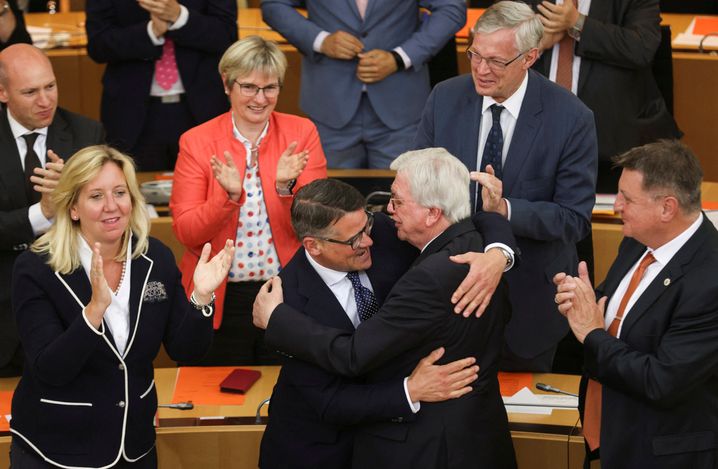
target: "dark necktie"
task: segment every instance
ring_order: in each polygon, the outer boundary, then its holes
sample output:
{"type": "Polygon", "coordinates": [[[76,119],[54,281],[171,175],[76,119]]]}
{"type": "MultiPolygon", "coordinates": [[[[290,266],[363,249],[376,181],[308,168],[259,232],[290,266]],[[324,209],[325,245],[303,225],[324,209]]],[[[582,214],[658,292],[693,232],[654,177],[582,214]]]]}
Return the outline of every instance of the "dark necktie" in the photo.
{"type": "Polygon", "coordinates": [[[490,105],[492,116],[492,126],[485,143],[480,170],[485,171],[486,166],[490,164],[494,170],[495,175],[498,179],[502,179],[502,161],[503,135],[500,123],[500,117],[504,107],[497,104],[490,105]]]}
{"type": "Polygon", "coordinates": [[[374,293],[369,289],[363,286],[360,281],[358,272],[354,271],[355,272],[348,272],[347,277],[352,284],[359,317],[362,322],[372,317],[378,310],[378,304],[374,293]]]}
{"type": "MultiPolygon", "coordinates": [[[[601,413],[602,411],[602,385],[593,379],[589,379],[586,392],[583,423],[583,433],[589,448],[593,451],[600,446],[601,413]]],[[[650,252],[644,256],[630,279],[628,287],[621,300],[615,317],[607,330],[611,336],[616,337],[625,312],[627,304],[637,288],[648,266],[655,262],[654,255],[650,252]]]]}
{"type": "Polygon", "coordinates": [[[42,166],[40,161],[33,147],[36,140],[39,134],[37,133],[31,133],[22,136],[26,143],[27,149],[24,162],[24,169],[26,190],[26,194],[29,201],[34,204],[40,200],[41,194],[33,189],[33,184],[30,180],[30,176],[34,175],[33,168],[41,168],[42,166]]]}

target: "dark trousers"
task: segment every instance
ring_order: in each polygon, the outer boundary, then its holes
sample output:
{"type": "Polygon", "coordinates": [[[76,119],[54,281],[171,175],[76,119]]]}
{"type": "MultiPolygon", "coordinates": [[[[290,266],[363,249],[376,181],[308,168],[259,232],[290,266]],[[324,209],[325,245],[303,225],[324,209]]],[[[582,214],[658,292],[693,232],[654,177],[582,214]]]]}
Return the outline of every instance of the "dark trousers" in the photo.
{"type": "Polygon", "coordinates": [[[206,356],[201,361],[185,364],[196,366],[274,365],[281,365],[281,358],[276,352],[267,348],[264,344],[264,331],[254,326],[252,320],[252,309],[254,300],[264,282],[228,282],[224,306],[222,323],[219,329],[215,331],[212,344],[206,356]]]}
{"type": "Polygon", "coordinates": [[[179,150],[179,139],[181,134],[200,123],[195,123],[183,94],[178,103],[162,103],[160,98],[154,97],[150,98],[150,102],[142,132],[136,143],[129,151],[136,163],[139,171],[173,171],[179,150]]]}
{"type": "MultiPolygon", "coordinates": [[[[40,456],[26,445],[20,442],[17,437],[13,437],[10,450],[10,469],[57,469],[57,466],[47,462],[40,456]]],[[[147,455],[135,462],[129,462],[122,459],[112,466],[113,469],[157,469],[157,459],[156,448],[153,448],[147,455]]]]}

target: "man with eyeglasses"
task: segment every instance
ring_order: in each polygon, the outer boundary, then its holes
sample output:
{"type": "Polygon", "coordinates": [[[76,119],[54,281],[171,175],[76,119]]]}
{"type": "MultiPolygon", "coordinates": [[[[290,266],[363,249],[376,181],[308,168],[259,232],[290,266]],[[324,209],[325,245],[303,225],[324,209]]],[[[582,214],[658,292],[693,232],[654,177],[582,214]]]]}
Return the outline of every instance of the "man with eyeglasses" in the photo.
{"type": "MultiPolygon", "coordinates": [[[[461,162],[440,147],[401,154],[391,165],[397,171],[388,208],[394,227],[386,216],[378,213],[374,221],[364,212],[362,198],[350,187],[332,191],[319,189],[337,183],[314,181],[297,193],[291,217],[296,233],[303,238],[304,249],[277,277],[265,285],[255,301],[254,316],[256,326],[268,329],[264,339],[285,353],[294,355],[293,365],[305,360],[335,374],[350,377],[362,375],[367,386],[379,389],[408,377],[406,396],[411,401],[425,401],[411,412],[406,398],[390,399],[388,392],[368,391],[343,408],[344,419],[363,424],[355,429],[352,468],[475,468],[477,463],[490,468],[514,468],[516,464],[505,412],[498,388],[497,373],[504,326],[510,313],[505,283],[500,282],[483,317],[464,319],[455,315],[451,295],[466,275],[467,269],[449,257],[470,251],[483,251],[485,242],[470,219],[469,172],[461,162]],[[479,368],[476,382],[452,380],[453,391],[426,398],[416,398],[412,381],[423,368],[434,362],[446,363],[473,356],[479,368]],[[374,421],[365,417],[373,412],[374,421]]],[[[262,447],[263,458],[280,457],[270,450],[269,441],[276,442],[283,422],[294,439],[306,427],[285,425],[276,409],[288,412],[302,405],[296,401],[274,400],[289,389],[280,376],[270,410],[270,423],[262,447]],[[271,427],[276,414],[277,426],[271,427]]],[[[489,229],[511,231],[505,218],[484,212],[474,218],[486,235],[489,229]]],[[[296,377],[303,380],[304,386],[294,388],[305,396],[322,382],[306,372],[296,377]]],[[[339,393],[324,393],[324,410],[328,419],[338,410],[339,393]]],[[[470,368],[448,374],[476,377],[470,368]]],[[[335,432],[323,434],[325,444],[336,441],[335,432]]],[[[313,467],[350,467],[346,465],[317,465],[313,467]]],[[[436,379],[438,388],[448,378],[436,379]]],[[[457,371],[464,362],[454,362],[457,371]]]]}
{"type": "Polygon", "coordinates": [[[597,153],[595,127],[592,114],[575,96],[530,69],[537,58],[543,27],[538,16],[525,3],[501,1],[488,8],[473,27],[474,39],[467,53],[471,66],[471,74],[453,78],[437,85],[427,101],[415,143],[417,148],[442,146],[458,157],[474,173],[471,193],[474,209],[498,213],[509,220],[522,254],[521,266],[507,273],[513,313],[506,330],[506,342],[501,367],[508,371],[551,371],[557,344],[569,332],[566,320],[554,313],[552,275],[564,271],[575,272],[577,257],[575,244],[590,232],[596,175],[597,153]]]}

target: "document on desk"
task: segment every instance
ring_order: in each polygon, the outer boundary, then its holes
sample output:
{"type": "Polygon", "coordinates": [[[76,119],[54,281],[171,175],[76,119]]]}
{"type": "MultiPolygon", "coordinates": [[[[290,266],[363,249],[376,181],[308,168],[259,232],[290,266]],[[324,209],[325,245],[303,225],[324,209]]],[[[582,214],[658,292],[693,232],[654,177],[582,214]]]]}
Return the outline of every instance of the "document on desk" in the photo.
{"type": "Polygon", "coordinates": [[[529,388],[525,387],[511,397],[504,396],[503,399],[507,413],[522,413],[533,414],[550,415],[554,409],[559,408],[573,409],[578,407],[578,398],[570,396],[555,395],[549,394],[535,394],[529,388]]]}
{"type": "Polygon", "coordinates": [[[673,41],[673,47],[679,48],[682,47],[689,47],[691,48],[698,47],[704,38],[703,47],[709,49],[718,49],[718,36],[705,36],[710,33],[718,33],[718,19],[711,17],[704,17],[698,16],[693,18],[686,31],[679,33],[673,41]]]}

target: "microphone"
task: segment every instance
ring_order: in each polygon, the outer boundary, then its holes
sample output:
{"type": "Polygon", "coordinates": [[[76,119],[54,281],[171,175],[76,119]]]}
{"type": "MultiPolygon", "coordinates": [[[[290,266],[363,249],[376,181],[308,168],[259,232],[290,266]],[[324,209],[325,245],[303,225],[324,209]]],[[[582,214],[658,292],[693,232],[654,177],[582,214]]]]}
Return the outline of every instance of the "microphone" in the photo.
{"type": "Polygon", "coordinates": [[[158,407],[168,408],[180,410],[190,410],[194,408],[193,402],[189,401],[187,402],[183,402],[172,404],[158,404],[158,407]]]}
{"type": "Polygon", "coordinates": [[[257,408],[255,418],[255,424],[261,424],[262,420],[262,418],[260,412],[263,406],[266,405],[270,404],[270,401],[271,397],[267,398],[260,402],[260,403],[257,408]]]}
{"type": "Polygon", "coordinates": [[[538,383],[534,386],[538,389],[543,391],[562,394],[574,397],[579,397],[577,396],[579,395],[568,392],[562,390],[543,383],[538,383]]]}

